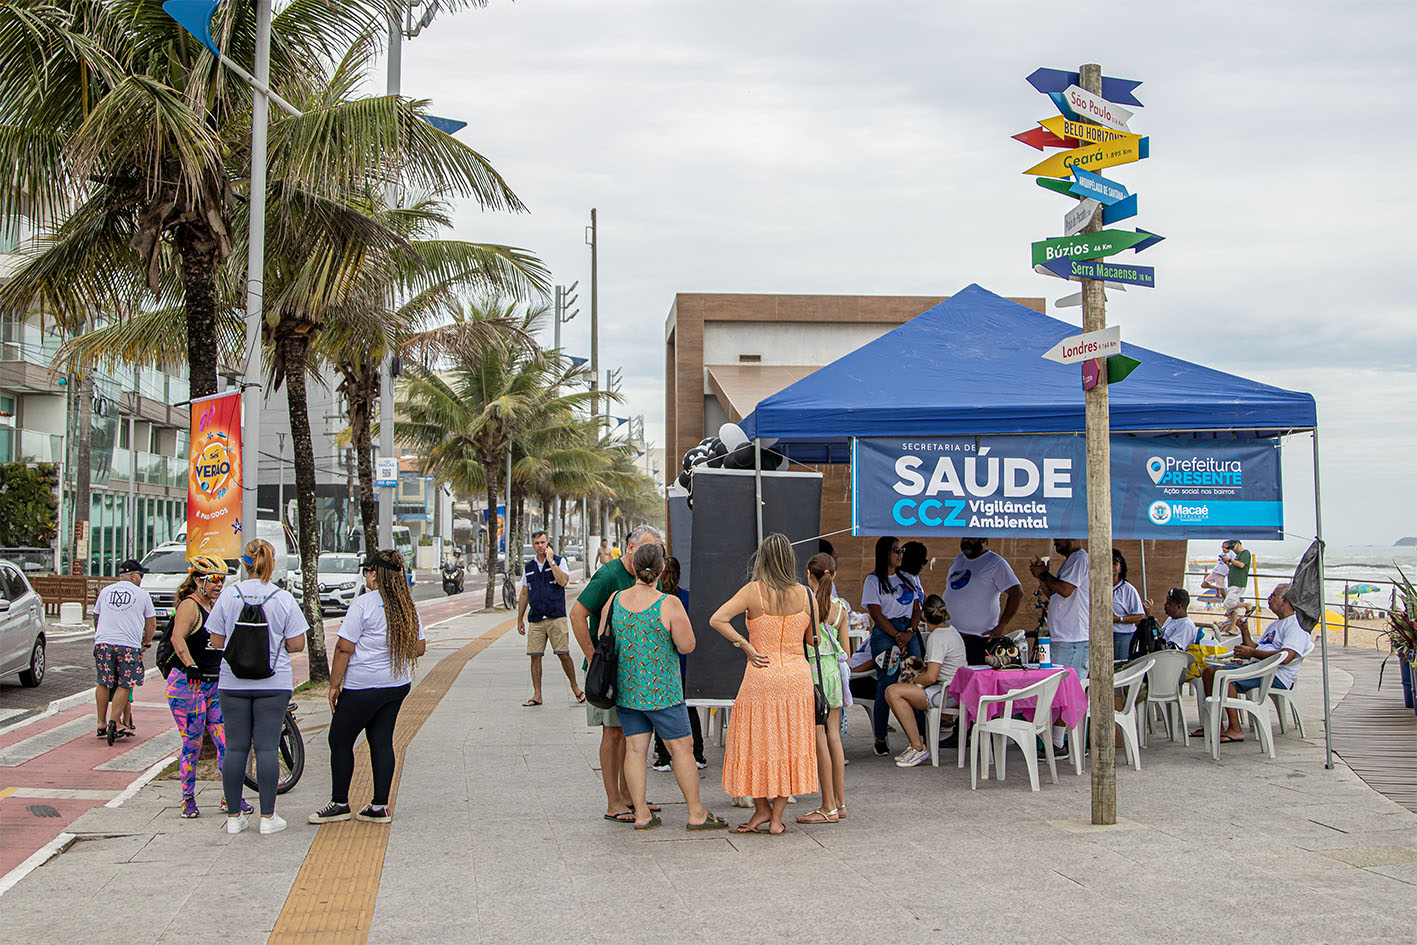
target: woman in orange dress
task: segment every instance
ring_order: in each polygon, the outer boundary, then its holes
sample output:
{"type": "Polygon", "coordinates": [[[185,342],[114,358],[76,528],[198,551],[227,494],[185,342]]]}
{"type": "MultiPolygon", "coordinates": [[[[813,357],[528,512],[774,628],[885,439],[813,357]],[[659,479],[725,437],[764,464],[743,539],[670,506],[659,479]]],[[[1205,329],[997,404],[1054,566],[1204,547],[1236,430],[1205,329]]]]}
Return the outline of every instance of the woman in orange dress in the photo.
{"type": "Polygon", "coordinates": [[[772,835],[785,833],[783,814],[789,795],[812,794],[819,790],[812,680],[803,644],[815,643],[812,596],[796,576],[796,562],[789,540],[778,532],[766,537],[753,558],[752,579],[711,617],[710,625],[747,655],[747,663],[727,729],[722,784],[730,796],[753,796],[755,809],[749,821],[735,829],[740,833],[756,832],[766,822],[772,835]],[[747,613],[747,640],[730,623],[741,613],[747,613]]]}

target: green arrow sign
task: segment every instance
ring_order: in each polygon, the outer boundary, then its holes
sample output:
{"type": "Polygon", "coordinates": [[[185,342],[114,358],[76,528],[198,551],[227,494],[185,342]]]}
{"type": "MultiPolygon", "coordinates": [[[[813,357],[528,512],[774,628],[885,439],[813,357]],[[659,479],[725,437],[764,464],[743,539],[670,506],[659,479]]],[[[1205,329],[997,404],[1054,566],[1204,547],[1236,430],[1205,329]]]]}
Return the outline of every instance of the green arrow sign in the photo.
{"type": "Polygon", "coordinates": [[[1094,233],[1085,233],[1070,237],[1054,238],[1032,243],[1033,266],[1044,265],[1049,262],[1062,259],[1093,259],[1116,254],[1147,239],[1145,234],[1114,230],[1104,230],[1094,233]]]}
{"type": "Polygon", "coordinates": [[[1109,385],[1119,383],[1127,377],[1141,362],[1125,355],[1114,355],[1107,358],[1106,365],[1109,385]]]}

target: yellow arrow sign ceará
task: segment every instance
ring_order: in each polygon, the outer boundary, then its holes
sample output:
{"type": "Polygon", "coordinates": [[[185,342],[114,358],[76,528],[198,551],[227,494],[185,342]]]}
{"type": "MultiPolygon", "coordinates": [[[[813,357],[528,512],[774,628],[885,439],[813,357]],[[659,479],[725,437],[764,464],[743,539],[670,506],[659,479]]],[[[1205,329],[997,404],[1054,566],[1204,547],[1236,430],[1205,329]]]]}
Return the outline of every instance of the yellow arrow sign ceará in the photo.
{"type": "Polygon", "coordinates": [[[1130,140],[1135,142],[1141,135],[1116,130],[1099,125],[1069,119],[1063,116],[1054,116],[1037,122],[1056,136],[1075,139],[1081,142],[1100,144],[1130,140]]]}
{"type": "Polygon", "coordinates": [[[1024,172],[1026,174],[1043,177],[1066,178],[1071,176],[1071,168],[1078,167],[1085,170],[1096,171],[1102,168],[1138,161],[1141,157],[1139,140],[1133,139],[1089,146],[1057,152],[1024,172]]]}

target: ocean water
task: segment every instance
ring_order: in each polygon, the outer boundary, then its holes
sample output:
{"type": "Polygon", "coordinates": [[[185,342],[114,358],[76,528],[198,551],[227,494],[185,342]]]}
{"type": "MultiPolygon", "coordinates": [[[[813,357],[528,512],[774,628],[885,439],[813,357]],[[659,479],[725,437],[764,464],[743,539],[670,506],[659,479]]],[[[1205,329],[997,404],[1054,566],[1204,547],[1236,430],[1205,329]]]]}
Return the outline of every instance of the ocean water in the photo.
{"type": "MultiPolygon", "coordinates": [[[[1329,545],[1325,546],[1325,601],[1336,610],[1344,601],[1345,586],[1357,606],[1389,606],[1394,581],[1400,580],[1399,567],[1410,580],[1417,581],[1417,547],[1385,545],[1329,545]],[[1377,590],[1355,594],[1351,589],[1362,584],[1375,585],[1377,590]]],[[[1264,598],[1276,583],[1285,582],[1292,574],[1311,542],[1299,539],[1287,539],[1282,541],[1257,541],[1244,544],[1257,562],[1259,593],[1264,598]]],[[[1193,572],[1212,566],[1220,549],[1220,541],[1188,542],[1188,571],[1193,572]]],[[[1200,591],[1201,574],[1188,574],[1187,587],[1195,597],[1200,591]]]]}

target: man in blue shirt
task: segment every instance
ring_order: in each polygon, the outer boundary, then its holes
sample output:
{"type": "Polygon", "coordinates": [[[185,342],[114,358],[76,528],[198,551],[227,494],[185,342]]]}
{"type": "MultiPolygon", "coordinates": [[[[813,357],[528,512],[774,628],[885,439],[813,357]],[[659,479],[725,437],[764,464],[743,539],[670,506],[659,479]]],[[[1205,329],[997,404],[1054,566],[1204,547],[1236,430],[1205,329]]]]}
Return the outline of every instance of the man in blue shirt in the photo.
{"type": "Polygon", "coordinates": [[[569,653],[569,627],[564,590],[570,578],[565,559],[549,551],[549,540],[544,530],[533,533],[532,544],[536,555],[525,562],[518,595],[518,633],[528,637],[527,652],[531,661],[532,697],[522,704],[527,707],[542,705],[542,661],[548,640],[570,683],[577,702],[583,702],[585,697],[577,682],[575,669],[569,653]],[[527,630],[528,612],[532,631],[527,630]]]}

